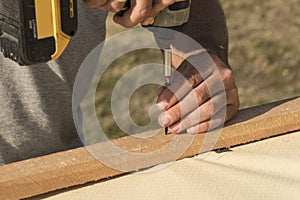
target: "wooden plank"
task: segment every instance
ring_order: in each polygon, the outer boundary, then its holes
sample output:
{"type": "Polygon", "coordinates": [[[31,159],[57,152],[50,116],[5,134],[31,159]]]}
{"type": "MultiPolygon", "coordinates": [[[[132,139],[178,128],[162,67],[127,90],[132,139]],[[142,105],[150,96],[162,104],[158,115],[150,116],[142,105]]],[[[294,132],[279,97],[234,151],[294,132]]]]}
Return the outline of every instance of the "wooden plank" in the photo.
{"type": "MultiPolygon", "coordinates": [[[[104,179],[126,173],[126,172],[113,169],[96,160],[84,147],[72,150],[66,151],[5,165],[0,167],[0,199],[16,199],[29,197],[64,188],[104,179]]],[[[300,97],[247,109],[240,110],[237,116],[229,123],[224,127],[220,133],[197,134],[193,139],[191,144],[180,158],[190,157],[206,150],[203,143],[207,136],[217,137],[217,142],[212,144],[213,149],[228,147],[251,142],[277,135],[300,129],[300,97]]],[[[144,139],[133,137],[126,137],[111,141],[116,145],[131,152],[139,153],[156,152],[164,146],[172,142],[175,147],[179,147],[181,143],[192,136],[184,134],[175,137],[174,135],[165,136],[162,130],[160,132],[152,137],[144,139]]],[[[171,148],[167,151],[163,151],[152,157],[147,157],[139,159],[132,158],[125,154],[108,155],[108,158],[118,157],[123,165],[129,165],[137,169],[149,167],[162,163],[167,162],[173,159],[170,155],[177,152],[179,148],[171,148]]],[[[94,145],[95,148],[100,148],[106,145],[104,143],[94,145]]]]}

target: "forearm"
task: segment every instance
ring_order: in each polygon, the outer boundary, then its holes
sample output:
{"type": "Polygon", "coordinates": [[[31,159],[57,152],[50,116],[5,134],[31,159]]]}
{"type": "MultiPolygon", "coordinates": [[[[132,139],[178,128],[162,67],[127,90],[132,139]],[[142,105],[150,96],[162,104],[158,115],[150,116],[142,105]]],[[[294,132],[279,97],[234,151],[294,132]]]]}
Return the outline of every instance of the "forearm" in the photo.
{"type": "Polygon", "coordinates": [[[205,48],[215,53],[224,63],[228,65],[228,35],[225,16],[222,8],[218,0],[192,0],[192,4],[191,8],[190,19],[188,23],[186,24],[184,32],[186,34],[195,40],[205,48]]]}

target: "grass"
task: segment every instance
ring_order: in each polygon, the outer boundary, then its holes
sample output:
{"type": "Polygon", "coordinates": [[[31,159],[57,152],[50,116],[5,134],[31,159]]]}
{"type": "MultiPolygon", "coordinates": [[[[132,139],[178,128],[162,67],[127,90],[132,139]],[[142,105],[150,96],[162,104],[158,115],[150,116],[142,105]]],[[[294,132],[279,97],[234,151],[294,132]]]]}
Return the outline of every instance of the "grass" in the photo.
{"type": "MultiPolygon", "coordinates": [[[[250,0],[229,1],[221,0],[227,19],[230,41],[229,60],[235,76],[238,87],[241,104],[241,108],[258,105],[300,95],[300,8],[300,0],[250,0]]],[[[125,134],[119,130],[111,116],[110,105],[110,95],[116,81],[131,68],[140,64],[152,62],[161,62],[161,56],[159,52],[150,49],[143,51],[135,51],[118,59],[111,65],[102,78],[101,84],[98,88],[98,92],[96,98],[96,110],[101,125],[111,138],[118,137],[125,134]]],[[[137,91],[131,99],[130,111],[133,118],[139,125],[144,125],[149,122],[148,111],[150,105],[155,103],[157,86],[152,85],[141,88],[137,91]]],[[[108,35],[112,35],[123,30],[123,28],[108,22],[108,35]]]]}
{"type": "MultiPolygon", "coordinates": [[[[120,78],[128,71],[136,66],[149,63],[161,63],[161,55],[160,51],[151,49],[145,49],[141,50],[137,50],[124,55],[119,58],[112,63],[107,69],[104,73],[99,82],[96,95],[96,112],[99,119],[99,122],[104,131],[104,132],[108,134],[109,138],[115,138],[126,135],[124,132],[119,129],[112,117],[111,104],[111,96],[115,85],[120,78]]],[[[148,111],[151,105],[155,104],[157,95],[158,85],[149,84],[142,87],[135,91],[130,100],[129,110],[132,118],[135,123],[141,126],[145,126],[150,122],[150,118],[148,116],[148,111]]]]}
{"type": "Polygon", "coordinates": [[[277,0],[249,1],[245,0],[235,1],[222,1],[227,18],[227,22],[230,36],[230,47],[229,58],[238,85],[241,103],[241,107],[247,107],[257,105],[299,95],[300,95],[300,56],[299,58],[300,50],[300,1],[296,0],[277,0]]]}

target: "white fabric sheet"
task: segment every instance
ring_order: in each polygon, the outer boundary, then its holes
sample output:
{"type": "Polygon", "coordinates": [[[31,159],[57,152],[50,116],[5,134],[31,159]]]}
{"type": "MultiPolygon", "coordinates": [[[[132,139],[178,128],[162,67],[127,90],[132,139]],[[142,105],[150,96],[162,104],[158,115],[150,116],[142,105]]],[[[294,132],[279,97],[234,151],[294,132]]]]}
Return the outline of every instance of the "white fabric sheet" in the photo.
{"type": "Polygon", "coordinates": [[[204,156],[191,158],[178,161],[167,166],[127,175],[117,178],[67,190],[56,192],[38,197],[50,200],[67,199],[207,199],[271,199],[300,199],[300,132],[296,132],[233,148],[229,152],[220,153],[212,152],[204,156]]]}

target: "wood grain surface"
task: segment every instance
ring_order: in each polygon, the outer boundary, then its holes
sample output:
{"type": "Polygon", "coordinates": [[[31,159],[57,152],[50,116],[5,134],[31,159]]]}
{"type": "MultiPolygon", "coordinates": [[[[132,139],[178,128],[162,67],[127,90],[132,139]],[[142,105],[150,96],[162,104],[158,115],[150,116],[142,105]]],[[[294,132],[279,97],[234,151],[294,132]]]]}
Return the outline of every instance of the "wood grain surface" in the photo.
{"type": "Polygon", "coordinates": [[[214,131],[204,134],[191,135],[187,134],[165,136],[163,130],[158,131],[151,137],[144,138],[136,136],[130,136],[97,144],[92,146],[88,150],[84,147],[18,162],[2,166],[0,166],[0,199],[17,199],[29,197],[60,189],[83,184],[94,181],[103,180],[135,170],[146,168],[174,160],[193,156],[202,152],[239,145],[298,130],[300,129],[300,97],[282,101],[256,107],[240,110],[236,117],[228,123],[224,128],[219,131],[214,131]],[[113,153],[107,156],[107,160],[118,160],[120,164],[120,168],[115,169],[108,165],[95,159],[90,153],[92,149],[100,150],[112,144],[124,150],[123,152],[113,153]],[[128,171],[120,170],[121,169],[128,169],[128,171]],[[129,156],[133,154],[140,156],[129,156]]]}

